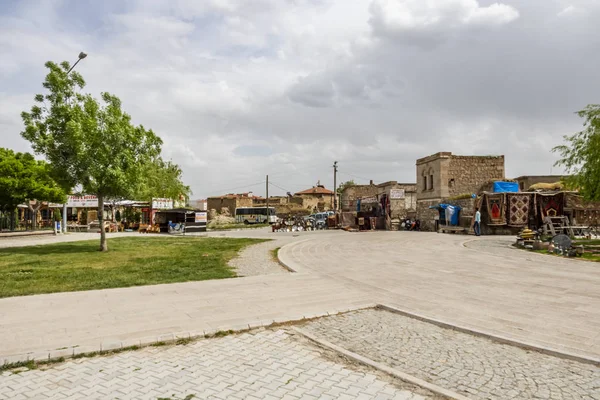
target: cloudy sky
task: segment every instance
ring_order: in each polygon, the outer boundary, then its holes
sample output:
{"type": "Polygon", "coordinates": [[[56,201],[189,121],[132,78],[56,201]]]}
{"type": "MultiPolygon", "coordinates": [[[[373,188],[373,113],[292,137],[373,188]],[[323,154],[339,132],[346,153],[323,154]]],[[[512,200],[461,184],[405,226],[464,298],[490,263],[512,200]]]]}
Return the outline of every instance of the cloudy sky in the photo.
{"type": "Polygon", "coordinates": [[[582,121],[573,113],[589,103],[600,103],[600,0],[365,0],[11,0],[0,1],[0,146],[26,152],[31,148],[20,136],[22,125],[19,114],[31,106],[46,73],[44,61],[74,61],[82,49],[90,55],[76,67],[87,81],[86,90],[98,96],[102,90],[118,94],[134,121],[153,129],[164,139],[164,156],[180,164],[196,198],[250,190],[264,195],[264,176],[270,174],[272,195],[298,191],[320,182],[333,187],[332,161],[339,161],[339,180],[415,182],[415,159],[443,150],[465,155],[505,154],[507,176],[558,173],[550,149],[561,142],[562,135],[580,130],[582,121]]]}

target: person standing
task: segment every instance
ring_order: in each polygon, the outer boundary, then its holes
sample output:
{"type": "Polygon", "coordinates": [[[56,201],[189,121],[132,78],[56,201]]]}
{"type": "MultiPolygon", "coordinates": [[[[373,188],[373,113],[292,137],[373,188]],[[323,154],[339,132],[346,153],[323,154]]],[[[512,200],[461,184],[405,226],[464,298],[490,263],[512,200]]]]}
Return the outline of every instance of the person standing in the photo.
{"type": "Polygon", "coordinates": [[[481,235],[481,229],[480,225],[481,221],[481,214],[478,207],[474,210],[476,211],[475,214],[474,226],[473,226],[476,237],[481,235]]]}

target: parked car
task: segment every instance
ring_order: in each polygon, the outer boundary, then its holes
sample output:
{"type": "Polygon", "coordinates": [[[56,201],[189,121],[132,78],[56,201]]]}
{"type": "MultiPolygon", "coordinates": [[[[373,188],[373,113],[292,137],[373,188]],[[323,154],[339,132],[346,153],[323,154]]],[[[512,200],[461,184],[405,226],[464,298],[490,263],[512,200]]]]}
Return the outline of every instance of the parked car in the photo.
{"type": "Polygon", "coordinates": [[[308,216],[313,218],[315,222],[315,227],[320,230],[322,229],[326,229],[327,227],[327,219],[330,215],[329,212],[321,212],[308,216]]]}

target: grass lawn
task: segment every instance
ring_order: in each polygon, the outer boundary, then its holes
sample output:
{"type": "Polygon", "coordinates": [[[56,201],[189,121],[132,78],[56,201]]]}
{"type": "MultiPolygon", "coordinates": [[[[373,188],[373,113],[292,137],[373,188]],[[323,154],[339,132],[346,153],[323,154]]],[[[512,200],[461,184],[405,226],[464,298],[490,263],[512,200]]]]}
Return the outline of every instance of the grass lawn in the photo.
{"type": "Polygon", "coordinates": [[[219,225],[213,228],[209,226],[208,230],[211,231],[236,230],[234,229],[249,229],[262,228],[270,226],[269,224],[247,224],[240,223],[242,224],[231,224],[219,225]]]}
{"type": "Polygon", "coordinates": [[[99,240],[55,244],[27,247],[0,249],[0,298],[15,296],[57,292],[76,291],[190,281],[230,278],[236,276],[235,271],[228,266],[228,262],[244,247],[265,241],[258,239],[171,237],[166,238],[128,238],[108,239],[109,253],[98,252],[99,240]]]}

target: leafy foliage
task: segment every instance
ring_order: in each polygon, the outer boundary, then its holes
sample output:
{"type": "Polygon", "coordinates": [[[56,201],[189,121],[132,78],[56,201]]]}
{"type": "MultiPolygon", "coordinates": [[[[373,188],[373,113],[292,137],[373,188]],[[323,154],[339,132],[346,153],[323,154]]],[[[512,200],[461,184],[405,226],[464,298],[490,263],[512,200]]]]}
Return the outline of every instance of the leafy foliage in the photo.
{"type": "Polygon", "coordinates": [[[62,220],[62,216],[61,212],[59,208],[56,208],[53,213],[54,221],[57,222],[61,222],[62,220]]]}
{"type": "MultiPolygon", "coordinates": [[[[68,73],[70,63],[64,62],[59,65],[47,61],[46,66],[49,70],[43,85],[48,91],[46,95],[39,94],[35,96],[36,103],[29,112],[22,113],[25,129],[21,135],[31,143],[36,153],[44,155],[52,166],[51,173],[66,191],[79,186],[83,193],[98,195],[98,217],[102,226],[104,201],[108,198],[120,198],[133,197],[141,191],[154,187],[148,177],[149,169],[157,170],[163,176],[181,176],[180,168],[170,163],[164,163],[160,157],[162,141],[153,131],[132,124],[130,116],[122,110],[120,98],[108,93],[101,93],[101,101],[81,92],[85,85],[83,78],[76,72],[68,73]]],[[[107,250],[106,236],[101,228],[101,250],[107,250]]]]}
{"type": "Polygon", "coordinates": [[[165,162],[161,158],[147,163],[144,166],[143,178],[140,179],[138,189],[135,198],[139,200],[149,201],[154,197],[178,199],[182,196],[187,197],[192,193],[189,186],[184,185],[182,181],[182,171],[180,167],[170,161],[165,162]]]}
{"type": "Polygon", "coordinates": [[[60,186],[51,178],[49,166],[46,162],[37,160],[29,153],[16,153],[10,149],[0,148],[0,208],[9,211],[14,210],[18,204],[24,203],[30,200],[46,201],[62,203],[66,200],[66,195],[60,186]]]}
{"type": "Polygon", "coordinates": [[[587,200],[600,200],[600,105],[589,105],[585,108],[577,113],[582,118],[584,118],[584,129],[580,132],[564,137],[566,144],[554,148],[553,151],[559,153],[562,158],[555,164],[563,166],[572,175],[564,180],[568,188],[578,189],[587,200]]]}
{"type": "Polygon", "coordinates": [[[355,180],[351,180],[341,183],[340,184],[337,189],[337,192],[340,196],[346,188],[352,186],[356,185],[357,184],[353,181],[355,180]]]}
{"type": "Polygon", "coordinates": [[[123,211],[122,219],[128,223],[131,224],[136,224],[140,222],[141,220],[141,212],[131,207],[126,207],[123,211]]]}

